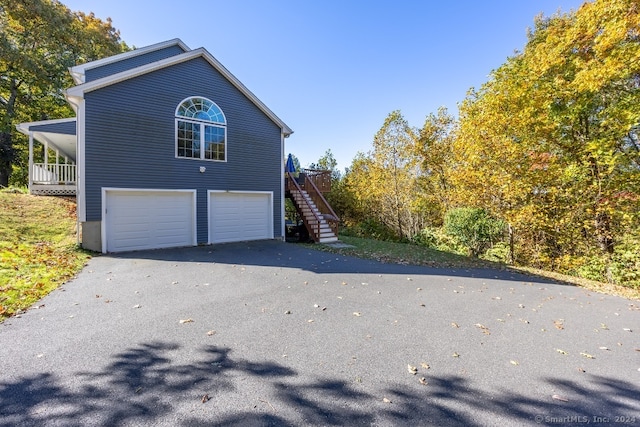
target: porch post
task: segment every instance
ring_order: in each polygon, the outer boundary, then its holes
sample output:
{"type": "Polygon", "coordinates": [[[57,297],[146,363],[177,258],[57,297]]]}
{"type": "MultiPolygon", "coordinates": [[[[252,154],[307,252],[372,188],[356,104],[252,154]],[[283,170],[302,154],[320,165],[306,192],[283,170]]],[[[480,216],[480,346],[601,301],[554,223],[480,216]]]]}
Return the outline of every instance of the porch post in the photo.
{"type": "Polygon", "coordinates": [[[33,159],[34,155],[33,150],[33,132],[29,131],[29,153],[28,174],[28,185],[29,193],[31,193],[31,191],[33,180],[33,159]]]}

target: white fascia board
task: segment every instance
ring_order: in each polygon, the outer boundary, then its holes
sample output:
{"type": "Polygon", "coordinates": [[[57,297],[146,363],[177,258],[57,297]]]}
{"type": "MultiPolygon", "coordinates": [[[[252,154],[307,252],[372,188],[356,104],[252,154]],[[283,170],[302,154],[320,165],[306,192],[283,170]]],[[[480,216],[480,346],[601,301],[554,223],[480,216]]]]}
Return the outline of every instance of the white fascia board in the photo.
{"type": "Polygon", "coordinates": [[[73,79],[76,84],[81,84],[85,83],[85,74],[86,70],[91,69],[124,60],[150,52],[163,49],[172,46],[176,45],[186,52],[192,50],[178,38],[158,43],[152,45],[129,51],[83,64],[77,65],[69,68],[69,71],[73,79]]]}
{"type": "Polygon", "coordinates": [[[258,107],[267,116],[282,129],[283,134],[287,137],[294,131],[290,128],[263,103],[217,60],[205,48],[199,48],[187,52],[145,65],[128,70],[70,88],[65,91],[65,95],[67,99],[72,105],[76,105],[73,98],[83,99],[85,93],[99,89],[145,74],[200,57],[204,58],[208,62],[229,81],[258,107]]]}
{"type": "Polygon", "coordinates": [[[70,122],[75,122],[77,118],[73,117],[75,118],[70,118],[56,119],[40,121],[20,123],[16,125],[16,129],[20,132],[28,136],[31,126],[37,126],[41,125],[54,124],[70,122]]]}

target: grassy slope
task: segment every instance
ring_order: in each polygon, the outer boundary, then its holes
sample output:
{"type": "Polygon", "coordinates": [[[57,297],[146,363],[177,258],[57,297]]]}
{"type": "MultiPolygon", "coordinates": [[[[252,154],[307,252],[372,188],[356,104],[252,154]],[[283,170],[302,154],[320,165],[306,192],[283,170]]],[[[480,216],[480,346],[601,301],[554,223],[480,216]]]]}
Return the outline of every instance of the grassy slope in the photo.
{"type": "Polygon", "coordinates": [[[517,270],[524,273],[545,277],[561,282],[573,284],[593,291],[620,296],[630,299],[640,300],[640,290],[578,278],[546,271],[527,268],[518,268],[439,251],[433,249],[411,244],[387,242],[340,235],[340,240],[354,247],[350,248],[333,248],[322,245],[315,245],[316,248],[342,254],[378,260],[383,262],[441,267],[466,268],[474,267],[507,268],[517,270]]]}
{"type": "Polygon", "coordinates": [[[79,272],[89,256],[76,246],[76,235],[75,198],[41,197],[20,194],[0,192],[0,321],[9,316],[27,308],[51,291],[79,272]]]}

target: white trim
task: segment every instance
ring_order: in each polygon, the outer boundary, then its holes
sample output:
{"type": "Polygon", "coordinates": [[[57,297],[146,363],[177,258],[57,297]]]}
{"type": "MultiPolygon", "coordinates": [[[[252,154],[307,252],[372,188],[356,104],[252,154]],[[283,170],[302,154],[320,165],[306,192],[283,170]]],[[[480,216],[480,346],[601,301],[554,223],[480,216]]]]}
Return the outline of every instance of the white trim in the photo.
{"type": "Polygon", "coordinates": [[[284,142],[285,136],[281,131],[281,163],[280,171],[281,177],[280,181],[281,189],[281,198],[280,202],[281,218],[281,238],[284,242],[286,239],[285,211],[285,167],[286,161],[284,157],[285,150],[285,146],[284,142]]]}
{"type": "Polygon", "coordinates": [[[174,114],[175,118],[174,124],[175,128],[174,136],[175,140],[175,158],[179,159],[200,160],[226,163],[228,159],[228,146],[227,123],[226,116],[221,108],[214,102],[203,96],[191,96],[184,99],[178,103],[174,114]],[[178,121],[200,125],[200,156],[196,158],[192,157],[180,156],[178,154],[178,121]],[[178,115],[178,111],[181,105],[187,100],[196,98],[205,100],[216,106],[215,107],[219,110],[223,117],[224,123],[215,122],[187,117],[178,115]],[[205,158],[205,134],[203,126],[210,126],[224,129],[224,160],[212,159],[205,158]]]}
{"type": "Polygon", "coordinates": [[[225,114],[218,104],[206,97],[198,95],[193,95],[195,96],[190,96],[185,98],[179,102],[175,110],[174,115],[176,117],[184,118],[188,120],[193,120],[197,121],[200,120],[204,122],[211,123],[215,123],[222,126],[222,125],[227,126],[227,119],[225,114]],[[222,115],[224,120],[224,123],[215,122],[204,120],[187,117],[178,115],[178,111],[182,104],[191,99],[202,99],[207,101],[214,105],[218,109],[222,115]]]}
{"type": "Polygon", "coordinates": [[[192,50],[179,39],[174,39],[158,43],[152,45],[129,51],[83,64],[77,65],[69,68],[69,71],[76,84],[80,84],[85,83],[85,78],[86,70],[88,70],[130,58],[176,45],[186,52],[192,50]]]}
{"type": "Polygon", "coordinates": [[[28,188],[30,195],[33,183],[33,172],[34,150],[34,143],[33,132],[28,131],[29,138],[28,171],[28,188]]]}
{"type": "Polygon", "coordinates": [[[273,191],[256,191],[234,190],[207,190],[207,210],[208,240],[208,244],[213,244],[212,240],[213,241],[211,233],[212,229],[212,224],[210,224],[211,214],[211,194],[217,193],[218,194],[226,193],[239,194],[259,194],[263,195],[265,194],[269,196],[269,217],[270,217],[268,234],[274,239],[273,214],[273,191]]]}
{"type": "Polygon", "coordinates": [[[169,193],[192,193],[192,222],[193,226],[192,235],[192,245],[197,246],[197,189],[159,189],[137,188],[102,187],[101,192],[101,203],[102,207],[101,212],[101,233],[102,253],[107,253],[107,241],[106,237],[107,227],[106,215],[107,211],[106,201],[107,197],[107,192],[146,192],[169,193]]]}
{"type": "Polygon", "coordinates": [[[171,66],[202,57],[219,72],[276,124],[279,126],[286,137],[293,133],[291,129],[263,103],[216,59],[204,48],[199,48],[158,61],[118,73],[70,88],[65,91],[65,96],[69,102],[74,103],[69,99],[76,97],[83,98],[85,93],[100,89],[123,81],[171,66]]]}
{"type": "Polygon", "coordinates": [[[77,191],[76,195],[77,213],[78,220],[82,223],[86,222],[86,207],[85,178],[86,174],[85,149],[85,103],[84,99],[80,99],[78,104],[76,104],[76,111],[77,115],[76,120],[76,163],[77,167],[76,172],[76,185],[77,191]]]}

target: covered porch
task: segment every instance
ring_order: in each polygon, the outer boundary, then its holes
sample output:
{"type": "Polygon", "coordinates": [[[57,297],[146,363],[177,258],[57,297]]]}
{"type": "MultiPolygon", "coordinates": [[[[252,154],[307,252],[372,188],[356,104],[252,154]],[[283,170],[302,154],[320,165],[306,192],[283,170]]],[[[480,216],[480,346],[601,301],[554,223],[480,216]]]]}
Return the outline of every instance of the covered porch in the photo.
{"type": "Polygon", "coordinates": [[[41,121],[37,122],[22,123],[16,126],[19,131],[29,137],[29,193],[35,195],[76,195],[77,187],[77,169],[76,118],[41,121]],[[36,143],[40,144],[42,150],[36,150],[36,143]]]}

